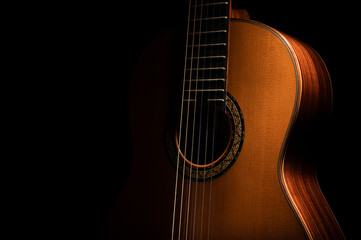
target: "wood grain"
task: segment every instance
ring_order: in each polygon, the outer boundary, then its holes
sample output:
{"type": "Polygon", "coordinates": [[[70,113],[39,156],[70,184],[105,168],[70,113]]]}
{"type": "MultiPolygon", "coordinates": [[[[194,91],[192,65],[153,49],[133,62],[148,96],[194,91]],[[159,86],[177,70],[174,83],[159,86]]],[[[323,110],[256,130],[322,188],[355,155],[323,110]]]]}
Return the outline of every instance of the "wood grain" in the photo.
{"type": "Polygon", "coordinates": [[[289,144],[282,168],[281,175],[287,194],[301,221],[308,235],[309,239],[343,239],[345,238],[318,184],[316,176],[316,160],[313,156],[314,145],[317,143],[313,139],[319,139],[317,135],[323,123],[330,113],[332,105],[332,88],[328,71],[324,63],[318,54],[309,46],[294,38],[285,35],[292,46],[296,54],[299,63],[302,76],[302,100],[300,106],[299,113],[289,144]]]}

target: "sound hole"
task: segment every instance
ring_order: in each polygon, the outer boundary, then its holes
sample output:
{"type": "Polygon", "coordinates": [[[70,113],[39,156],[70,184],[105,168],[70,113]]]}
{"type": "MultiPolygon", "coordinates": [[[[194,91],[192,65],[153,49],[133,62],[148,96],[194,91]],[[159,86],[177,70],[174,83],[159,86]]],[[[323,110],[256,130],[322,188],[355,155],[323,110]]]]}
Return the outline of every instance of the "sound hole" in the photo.
{"type": "Polygon", "coordinates": [[[188,105],[183,112],[183,116],[181,130],[181,135],[179,136],[179,128],[176,135],[178,148],[187,162],[198,167],[207,167],[218,161],[226,151],[231,139],[231,124],[230,119],[226,112],[218,109],[213,105],[204,105],[195,108],[191,103],[188,110],[188,105]],[[179,142],[179,138],[180,136],[180,145],[179,142]]]}

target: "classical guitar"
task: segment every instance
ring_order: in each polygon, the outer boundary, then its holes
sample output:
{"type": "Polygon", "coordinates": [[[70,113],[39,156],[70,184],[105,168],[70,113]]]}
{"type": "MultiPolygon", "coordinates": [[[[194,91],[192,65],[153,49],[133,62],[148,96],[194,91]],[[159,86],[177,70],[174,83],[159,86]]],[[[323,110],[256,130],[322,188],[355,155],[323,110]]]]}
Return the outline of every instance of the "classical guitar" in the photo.
{"type": "Polygon", "coordinates": [[[129,112],[133,152],[133,164],[131,174],[105,225],[104,234],[105,239],[311,239],[345,239],[343,234],[317,183],[314,164],[309,158],[309,141],[330,112],[332,103],[332,88],[327,68],[319,55],[309,45],[259,22],[251,20],[245,10],[233,10],[230,1],[212,0],[189,0],[187,28],[167,32],[158,37],[145,49],[135,68],[129,92],[129,112]]]}

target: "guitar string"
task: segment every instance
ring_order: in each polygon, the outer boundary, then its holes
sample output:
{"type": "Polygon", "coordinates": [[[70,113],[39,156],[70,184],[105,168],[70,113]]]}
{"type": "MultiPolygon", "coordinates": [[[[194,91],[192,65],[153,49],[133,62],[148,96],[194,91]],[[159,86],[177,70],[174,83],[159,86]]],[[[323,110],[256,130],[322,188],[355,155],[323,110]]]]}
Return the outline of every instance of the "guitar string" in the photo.
{"type": "MultiPolygon", "coordinates": [[[[194,134],[196,118],[197,100],[197,84],[198,80],[199,60],[199,50],[197,56],[197,63],[195,80],[196,84],[195,85],[195,89],[193,98],[195,99],[193,107],[193,120],[191,145],[191,149],[189,161],[193,163],[194,140],[194,134]]],[[[190,201],[191,193],[192,179],[191,181],[193,166],[194,165],[190,164],[189,171],[188,190],[187,199],[186,222],[185,235],[185,239],[187,240],[188,236],[189,218],[190,201]]],[[[195,19],[197,19],[197,8],[198,4],[197,0],[195,1],[194,10],[194,27],[193,31],[195,31],[196,22],[195,19]]],[[[193,58],[194,44],[195,44],[193,39],[192,46],[192,62],[193,58]]],[[[189,89],[193,88],[192,87],[192,81],[189,81],[189,89]]],[[[202,13],[201,11],[199,18],[200,20],[202,17],[202,13]]],[[[189,97],[191,95],[190,91],[189,93],[189,97]]],[[[193,65],[193,61],[191,64],[193,65]]],[[[199,32],[201,31],[200,29],[199,32]]]]}
{"type": "MultiPolygon", "coordinates": [[[[194,239],[195,232],[197,221],[196,217],[197,209],[198,188],[199,180],[195,183],[194,197],[193,202],[194,202],[193,213],[193,227],[192,238],[194,239]]],[[[200,151],[201,141],[202,131],[202,127],[203,119],[202,121],[203,113],[203,107],[200,107],[199,120],[199,128],[198,135],[197,164],[198,166],[200,163],[200,151]]],[[[201,22],[199,32],[200,32],[198,44],[198,53],[200,53],[201,49],[201,35],[203,24],[203,22],[201,22]]],[[[203,106],[204,97],[203,94],[203,90],[201,93],[201,106],[203,106]]],[[[202,0],[201,7],[201,20],[203,16],[203,0],[202,0]]],[[[208,21],[205,21],[205,29],[208,29],[208,21]]],[[[208,16],[209,10],[209,8],[206,8],[206,14],[204,15],[208,16]]],[[[196,168],[197,173],[196,174],[197,178],[199,173],[199,168],[196,168]]],[[[204,87],[204,81],[201,82],[202,90],[204,87]]],[[[204,191],[204,180],[202,184],[203,188],[203,193],[204,191]]],[[[208,132],[206,137],[205,138],[207,142],[208,136],[208,132]]],[[[204,71],[202,75],[204,79],[205,74],[204,71]]],[[[206,52],[205,49],[208,47],[204,47],[204,52],[206,52]]],[[[206,155],[207,149],[205,152],[205,159],[207,154],[206,155]]],[[[201,215],[201,220],[203,217],[203,215],[201,215]]],[[[198,65],[199,67],[199,62],[198,65]]],[[[202,66],[205,67],[207,66],[202,66]]],[[[198,69],[197,72],[198,74],[198,69]]],[[[198,87],[198,82],[197,85],[198,87]]],[[[208,119],[208,114],[207,117],[208,119]]]]}
{"type": "MultiPolygon", "coordinates": [[[[202,132],[202,128],[203,106],[203,101],[204,96],[203,91],[200,92],[201,96],[200,98],[201,100],[199,116],[198,140],[197,159],[197,165],[201,164],[200,163],[200,149],[202,132]]],[[[194,204],[193,211],[192,239],[194,239],[197,220],[196,217],[197,208],[198,188],[198,184],[199,180],[197,179],[195,183],[194,197],[193,200],[194,204]]],[[[200,55],[201,49],[201,38],[202,34],[203,18],[203,0],[201,2],[201,15],[200,19],[201,19],[199,32],[198,45],[198,56],[200,55]]],[[[199,171],[199,167],[197,167],[196,170],[196,177],[198,178],[199,171]]],[[[205,28],[203,29],[207,29],[208,25],[208,21],[205,21],[205,28]]],[[[206,8],[205,16],[208,16],[208,9],[210,8],[206,8]]],[[[204,89],[204,81],[202,81],[201,84],[201,88],[204,89]]],[[[201,78],[205,78],[205,74],[203,70],[201,78]]],[[[203,66],[204,67],[206,67],[204,61],[203,66]]],[[[196,67],[199,67],[199,63],[198,61],[198,66],[196,67]]],[[[198,68],[197,70],[197,76],[198,74],[198,68]]],[[[197,82],[197,88],[198,86],[198,80],[197,82]]],[[[203,47],[204,50],[206,47],[203,47]]],[[[206,52],[205,50],[203,51],[206,52]]]]}
{"type": "MultiPolygon", "coordinates": [[[[201,207],[200,228],[200,238],[201,240],[203,236],[204,218],[205,198],[206,188],[207,184],[206,183],[206,172],[203,176],[202,191],[201,207]]],[[[208,144],[209,132],[210,112],[210,104],[207,104],[207,113],[205,138],[204,160],[205,162],[208,157],[209,157],[207,153],[208,153],[208,148],[209,148],[208,144]]],[[[210,47],[209,55],[212,56],[213,54],[214,47],[210,47]]],[[[213,73],[211,70],[209,73],[209,78],[212,79],[213,77],[213,73]]],[[[215,16],[214,11],[215,7],[213,5],[212,10],[211,16],[215,16]]],[[[212,67],[213,62],[211,58],[209,62],[209,67],[212,67]]],[[[212,33],[210,43],[213,43],[214,39],[212,33]]],[[[214,30],[214,22],[212,22],[211,25],[211,29],[214,30]]],[[[212,86],[214,83],[211,82],[212,86]]],[[[209,8],[206,9],[209,10],[209,8]]],[[[209,12],[206,13],[209,14],[209,12]]]]}
{"type": "MultiPolygon", "coordinates": [[[[203,175],[202,192],[201,206],[200,223],[200,239],[202,239],[203,231],[204,208],[205,193],[206,185],[205,180],[206,176],[205,174],[203,175]]],[[[206,142],[205,140],[204,160],[208,159],[207,158],[208,146],[208,140],[207,140],[209,136],[208,130],[209,126],[209,113],[210,111],[209,104],[207,104],[207,115],[205,131],[205,136],[206,142]]],[[[195,235],[196,215],[197,194],[198,188],[198,181],[196,184],[196,194],[194,199],[195,205],[195,207],[193,219],[193,240],[195,235]]],[[[202,127],[200,126],[199,140],[198,151],[198,156],[199,156],[200,148],[200,141],[201,131],[202,127]]],[[[212,56],[213,48],[210,48],[210,54],[208,55],[212,56]]],[[[207,17],[209,13],[209,8],[208,6],[206,13],[207,17]]],[[[212,65],[212,60],[210,60],[209,65],[210,68],[212,65]]],[[[206,20],[206,29],[208,29],[208,23],[206,20]]],[[[210,78],[212,78],[212,72],[210,72],[210,78]]],[[[213,43],[213,36],[211,39],[211,43],[213,43]]],[[[197,177],[198,175],[198,167],[197,169],[197,177]]],[[[198,158],[198,165],[199,163],[199,157],[198,158]]],[[[202,87],[204,83],[202,81],[202,87]]],[[[214,29],[214,24],[212,26],[214,29]]],[[[203,95],[202,97],[202,102],[203,100],[203,95]]],[[[201,116],[203,115],[201,112],[201,116]]],[[[200,119],[200,123],[202,122],[200,119]]],[[[204,77],[204,72],[203,75],[204,77]]]]}
{"type": "Polygon", "coordinates": [[[182,96],[181,105],[179,129],[178,135],[179,133],[178,139],[179,149],[177,155],[177,163],[175,181],[175,187],[174,198],[172,223],[171,240],[175,239],[174,238],[175,224],[176,212],[177,202],[178,186],[179,170],[180,150],[181,146],[181,142],[183,119],[184,101],[185,83],[187,67],[188,46],[189,34],[190,13],[191,5],[191,0],[189,0],[188,13],[187,30],[186,39],[185,60],[184,66],[183,83],[182,96]]]}
{"type": "MultiPolygon", "coordinates": [[[[178,229],[178,238],[179,240],[181,236],[182,218],[183,210],[184,190],[185,170],[186,163],[184,162],[183,166],[182,177],[181,197],[180,204],[179,224],[178,229]]],[[[193,81],[192,80],[193,74],[193,62],[194,46],[195,30],[196,18],[197,0],[195,2],[194,13],[193,26],[192,43],[192,47],[190,61],[190,73],[189,82],[193,81]]],[[[186,159],[187,151],[188,132],[189,118],[189,112],[191,100],[190,95],[191,97],[191,84],[189,84],[188,91],[188,97],[186,127],[185,137],[184,150],[184,156],[186,159]]],[[[185,61],[186,63],[187,66],[187,57],[185,61]]],[[[190,0],[190,6],[188,7],[191,7],[191,2],[190,0]]],[[[190,11],[189,9],[189,13],[190,15],[190,11]]]]}
{"type": "MultiPolygon", "coordinates": [[[[174,237],[174,230],[176,206],[177,196],[178,192],[178,188],[179,158],[181,146],[181,142],[183,121],[184,101],[185,81],[186,77],[188,48],[189,34],[190,11],[191,7],[191,0],[189,1],[188,18],[187,32],[186,47],[186,52],[184,72],[181,113],[179,133],[179,138],[178,142],[179,144],[179,148],[177,160],[177,167],[175,189],[174,205],[173,210],[172,233],[172,240],[174,237]]],[[[182,209],[183,201],[185,165],[183,163],[182,189],[181,196],[181,202],[179,222],[179,231],[178,238],[180,238],[182,220],[182,216],[183,208],[182,209]]],[[[192,48],[192,53],[190,69],[190,82],[189,89],[190,91],[193,69],[193,59],[195,28],[196,10],[195,6],[194,23],[193,29],[192,48]]],[[[184,153],[186,154],[187,145],[188,137],[188,129],[190,102],[190,94],[188,94],[187,119],[186,129],[185,148],[184,153]]],[[[194,128],[196,112],[196,106],[194,109],[194,115],[192,137],[192,141],[191,162],[193,158],[194,128]]],[[[200,46],[200,40],[199,40],[198,47],[198,55],[196,83],[196,88],[198,85],[199,58],[200,46]]],[[[189,183],[188,199],[187,222],[187,227],[186,236],[187,238],[188,228],[189,206],[190,192],[191,186],[189,183]]],[[[211,159],[213,159],[214,149],[214,134],[213,134],[211,159]]],[[[204,187],[203,189],[202,212],[204,208],[204,187]]],[[[209,121],[209,107],[208,105],[207,118],[207,126],[209,121]]],[[[207,134],[206,138],[207,140],[208,134],[208,126],[207,128],[207,134]]],[[[213,119],[215,115],[215,111],[213,112],[213,119]]],[[[215,128],[215,125],[213,125],[213,133],[215,128]]],[[[200,143],[197,148],[200,149],[200,143]]],[[[203,0],[202,1],[202,10],[203,8],[203,0]]],[[[199,156],[197,161],[199,164],[199,156]]],[[[204,226],[202,222],[201,227],[204,226]]],[[[199,39],[202,38],[199,35],[199,39]]],[[[192,172],[192,168],[190,174],[190,176],[192,172]]],[[[195,205],[197,202],[195,199],[195,205]]],[[[193,237],[194,235],[194,229],[193,231],[193,237]]],[[[195,221],[192,222],[195,224],[195,221]]],[[[211,47],[211,51],[213,50],[211,47]]],[[[202,81],[202,85],[204,84],[202,81]]],[[[208,144],[206,140],[206,144],[208,144]]],[[[213,42],[213,35],[212,40],[213,42]]],[[[205,174],[204,179],[205,181],[205,174]]],[[[195,210],[194,215],[195,217],[195,210]]],[[[198,31],[201,32],[201,30],[198,31]]],[[[198,128],[201,129],[201,127],[198,128]]],[[[198,168],[197,171],[198,174],[198,168]]],[[[198,182],[195,183],[198,184],[198,182]]],[[[211,193],[210,196],[211,199],[211,193]]],[[[203,216],[202,219],[203,222],[203,216]]],[[[208,235],[209,238],[209,232],[208,235]]]]}
{"type": "MultiPolygon", "coordinates": [[[[201,0],[199,16],[197,18],[197,7],[199,6],[197,0],[196,0],[194,8],[195,8],[194,15],[194,27],[193,31],[195,31],[196,22],[195,19],[199,20],[199,29],[196,30],[199,32],[197,45],[198,45],[197,57],[197,61],[195,81],[195,92],[194,96],[195,102],[194,100],[193,119],[193,127],[192,131],[191,150],[190,160],[193,164],[194,142],[195,130],[197,110],[198,105],[197,107],[198,81],[199,73],[200,51],[200,45],[202,28],[202,24],[203,18],[202,19],[203,11],[203,0],[201,0]]],[[[189,216],[190,204],[192,185],[192,176],[193,166],[191,163],[190,167],[188,184],[188,188],[187,213],[186,222],[185,239],[187,240],[188,238],[189,216]]],[[[195,211],[196,207],[197,206],[193,206],[192,210],[195,211]]],[[[191,80],[189,83],[190,88],[191,88],[192,82],[191,80]]],[[[194,42],[193,40],[192,49],[195,49],[194,48],[194,42]]],[[[193,50],[192,51],[192,59],[193,57],[193,50]]],[[[197,181],[196,184],[197,186],[197,181]]]]}
{"type": "MultiPolygon", "coordinates": [[[[209,189],[209,193],[208,210],[208,220],[207,227],[208,231],[207,235],[207,239],[210,239],[210,235],[211,225],[210,226],[211,220],[211,210],[212,200],[213,180],[213,171],[214,165],[211,165],[209,189]]],[[[214,147],[215,137],[216,117],[216,113],[217,109],[215,105],[214,107],[213,114],[213,123],[212,132],[213,136],[212,137],[211,150],[211,154],[210,159],[213,160],[214,158],[214,147]]],[[[214,7],[213,10],[213,15],[216,16],[216,14],[215,12],[217,8],[218,10],[219,15],[221,15],[221,8],[218,8],[214,7]]],[[[212,34],[212,43],[215,41],[212,34]]],[[[216,49],[218,50],[221,48],[218,46],[216,46],[216,49]]],[[[213,27],[211,28],[214,28],[215,24],[213,22],[213,27]]],[[[213,86],[214,88],[216,83],[214,83],[213,86]]],[[[219,36],[218,35],[217,40],[219,40],[219,36]]],[[[214,92],[214,96],[215,98],[215,94],[214,92]]]]}

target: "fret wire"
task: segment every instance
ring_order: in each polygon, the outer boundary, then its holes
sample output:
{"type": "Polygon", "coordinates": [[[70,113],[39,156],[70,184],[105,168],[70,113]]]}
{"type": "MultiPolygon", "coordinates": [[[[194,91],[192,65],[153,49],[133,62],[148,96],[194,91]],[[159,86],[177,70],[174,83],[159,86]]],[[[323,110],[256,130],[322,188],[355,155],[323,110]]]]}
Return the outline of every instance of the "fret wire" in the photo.
{"type": "Polygon", "coordinates": [[[193,80],[187,79],[186,81],[190,82],[195,81],[202,81],[200,82],[205,81],[203,82],[210,81],[225,81],[225,78],[217,78],[213,79],[191,79],[193,80]]]}
{"type": "Polygon", "coordinates": [[[226,68],[224,67],[206,67],[204,68],[200,68],[196,69],[192,68],[187,68],[186,70],[196,71],[197,70],[226,70],[226,68]]]}
{"type": "Polygon", "coordinates": [[[208,31],[196,32],[192,32],[188,33],[193,35],[194,34],[205,34],[220,33],[227,33],[227,30],[214,30],[212,31],[208,31]]]}
{"type": "Polygon", "coordinates": [[[203,59],[218,58],[226,58],[226,56],[204,56],[202,57],[189,57],[186,59],[203,59]]]}
{"type": "MultiPolygon", "coordinates": [[[[219,101],[223,102],[226,100],[222,99],[207,99],[207,101],[219,101]]],[[[183,101],[191,102],[195,102],[198,100],[196,99],[185,99],[183,101]]]]}
{"type": "Polygon", "coordinates": [[[190,20],[192,21],[196,21],[211,20],[220,20],[224,19],[224,20],[229,18],[226,16],[220,16],[218,17],[210,17],[206,18],[196,19],[190,20]]]}
{"type": "Polygon", "coordinates": [[[210,44],[202,44],[190,45],[187,47],[203,47],[218,46],[225,46],[228,44],[224,43],[212,43],[210,44]]]}
{"type": "Polygon", "coordinates": [[[194,8],[194,7],[205,6],[220,5],[226,5],[230,3],[227,2],[220,2],[216,3],[208,3],[201,5],[199,4],[191,6],[194,8]]]}
{"type": "Polygon", "coordinates": [[[189,89],[191,90],[186,90],[184,91],[191,92],[210,92],[219,91],[224,92],[224,89],[200,89],[194,90],[196,89],[189,89]]]}

